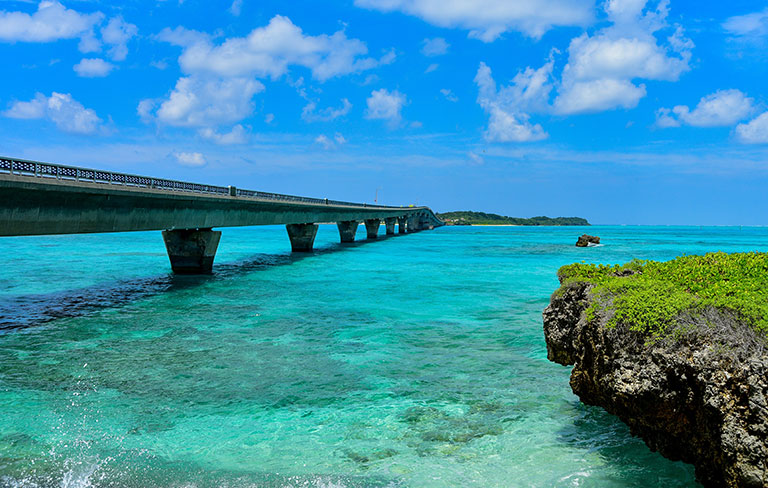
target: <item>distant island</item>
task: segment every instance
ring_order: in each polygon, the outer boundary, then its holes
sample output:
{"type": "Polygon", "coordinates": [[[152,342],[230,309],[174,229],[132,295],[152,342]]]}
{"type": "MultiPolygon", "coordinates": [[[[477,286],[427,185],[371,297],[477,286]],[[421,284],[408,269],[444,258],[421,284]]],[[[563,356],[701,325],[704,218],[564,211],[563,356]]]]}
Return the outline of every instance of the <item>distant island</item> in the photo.
{"type": "Polygon", "coordinates": [[[589,226],[590,224],[586,219],[577,217],[560,217],[552,218],[544,216],[540,216],[528,218],[509,217],[491,213],[468,211],[453,211],[455,212],[438,213],[435,215],[448,225],[508,225],[531,226],[589,226]]]}

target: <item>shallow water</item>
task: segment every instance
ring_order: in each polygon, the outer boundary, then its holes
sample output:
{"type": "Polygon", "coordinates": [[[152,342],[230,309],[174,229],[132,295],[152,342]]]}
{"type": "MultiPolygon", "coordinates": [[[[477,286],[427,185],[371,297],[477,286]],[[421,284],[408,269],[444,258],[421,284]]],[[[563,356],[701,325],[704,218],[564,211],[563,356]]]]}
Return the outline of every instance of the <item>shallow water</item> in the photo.
{"type": "Polygon", "coordinates": [[[540,315],[557,283],[557,267],[575,261],[624,262],[634,258],[662,259],[709,251],[768,250],[768,228],[605,227],[577,228],[455,227],[341,247],[334,226],[321,226],[313,256],[292,257],[283,227],[225,229],[212,277],[170,276],[160,232],[106,235],[0,238],[0,252],[6,257],[0,278],[0,485],[29,487],[144,486],[179,487],[435,487],[556,486],[675,487],[695,485],[692,468],[654,454],[618,420],[599,409],[582,405],[568,388],[569,369],[547,362],[540,315]],[[584,230],[602,236],[604,246],[579,249],[572,245],[584,230]]]}

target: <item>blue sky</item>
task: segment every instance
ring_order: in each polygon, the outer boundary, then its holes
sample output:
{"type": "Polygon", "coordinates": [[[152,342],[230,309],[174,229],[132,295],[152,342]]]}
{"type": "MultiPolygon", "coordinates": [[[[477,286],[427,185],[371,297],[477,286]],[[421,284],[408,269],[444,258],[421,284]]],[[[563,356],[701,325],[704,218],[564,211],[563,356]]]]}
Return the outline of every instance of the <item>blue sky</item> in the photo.
{"type": "Polygon", "coordinates": [[[584,216],[594,223],[625,224],[768,225],[768,9],[763,1],[714,2],[634,0],[411,0],[269,1],[138,0],[118,4],[96,1],[0,1],[0,52],[6,69],[0,84],[0,128],[4,155],[278,192],[371,202],[377,193],[382,204],[426,204],[438,211],[472,209],[518,216],[584,216]]]}

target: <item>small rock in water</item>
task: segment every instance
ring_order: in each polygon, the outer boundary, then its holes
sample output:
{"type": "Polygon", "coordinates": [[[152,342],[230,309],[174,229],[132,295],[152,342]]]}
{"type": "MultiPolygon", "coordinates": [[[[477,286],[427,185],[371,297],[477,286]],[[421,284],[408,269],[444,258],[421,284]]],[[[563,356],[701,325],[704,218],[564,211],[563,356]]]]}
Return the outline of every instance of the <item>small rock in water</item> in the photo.
{"type": "Polygon", "coordinates": [[[589,244],[600,244],[600,238],[596,236],[593,236],[585,234],[578,238],[576,245],[578,247],[588,247],[589,244]]]}

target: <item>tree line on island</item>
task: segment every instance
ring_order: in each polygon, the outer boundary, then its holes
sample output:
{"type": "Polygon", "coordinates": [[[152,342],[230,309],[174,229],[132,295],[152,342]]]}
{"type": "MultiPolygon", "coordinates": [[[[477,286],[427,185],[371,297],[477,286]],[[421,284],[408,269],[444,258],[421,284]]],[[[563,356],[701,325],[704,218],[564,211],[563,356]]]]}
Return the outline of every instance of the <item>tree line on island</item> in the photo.
{"type": "Polygon", "coordinates": [[[437,217],[443,221],[448,225],[509,225],[532,226],[589,226],[590,224],[586,219],[578,217],[560,217],[552,218],[544,216],[540,216],[528,218],[509,217],[491,213],[468,211],[453,211],[455,212],[436,213],[437,217]]]}

